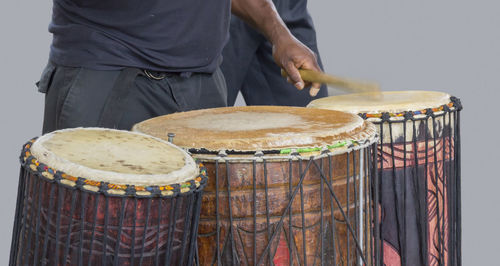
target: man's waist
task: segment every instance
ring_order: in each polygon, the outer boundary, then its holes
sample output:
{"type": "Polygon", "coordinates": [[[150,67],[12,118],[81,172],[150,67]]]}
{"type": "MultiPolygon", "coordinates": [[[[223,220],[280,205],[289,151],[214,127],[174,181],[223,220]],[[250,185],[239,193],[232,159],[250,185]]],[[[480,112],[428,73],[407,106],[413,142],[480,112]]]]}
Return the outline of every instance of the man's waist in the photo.
{"type": "Polygon", "coordinates": [[[63,52],[51,50],[49,60],[57,65],[71,67],[81,67],[94,70],[108,71],[119,70],[126,68],[137,68],[142,70],[152,77],[174,75],[189,76],[193,73],[213,73],[220,65],[222,61],[222,57],[220,56],[215,60],[205,65],[172,65],[168,63],[169,59],[162,65],[155,63],[144,62],[140,60],[132,58],[107,58],[97,57],[90,55],[73,55],[72,52],[63,52]]]}

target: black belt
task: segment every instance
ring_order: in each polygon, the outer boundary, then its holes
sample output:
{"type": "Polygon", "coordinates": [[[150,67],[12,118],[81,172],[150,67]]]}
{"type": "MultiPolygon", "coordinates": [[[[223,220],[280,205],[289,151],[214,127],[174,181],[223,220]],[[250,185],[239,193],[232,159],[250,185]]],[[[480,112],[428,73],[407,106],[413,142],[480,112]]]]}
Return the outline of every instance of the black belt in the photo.
{"type": "Polygon", "coordinates": [[[167,75],[167,73],[163,72],[152,71],[148,70],[143,70],[144,73],[148,78],[156,80],[160,80],[164,79],[167,75]]]}

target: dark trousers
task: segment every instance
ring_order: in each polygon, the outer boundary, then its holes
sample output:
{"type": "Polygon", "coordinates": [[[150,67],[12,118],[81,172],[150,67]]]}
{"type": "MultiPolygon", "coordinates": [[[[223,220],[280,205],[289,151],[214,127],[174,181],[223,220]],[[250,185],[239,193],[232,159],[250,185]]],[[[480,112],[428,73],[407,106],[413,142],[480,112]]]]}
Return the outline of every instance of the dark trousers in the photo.
{"type": "Polygon", "coordinates": [[[196,73],[188,77],[177,74],[167,73],[153,73],[154,78],[146,75],[144,71],[136,69],[128,69],[129,74],[123,73],[126,69],[121,71],[102,71],[79,68],[59,66],[49,63],[45,69],[40,80],[37,84],[40,92],[46,93],[43,128],[43,134],[59,129],[79,127],[103,127],[129,130],[134,124],[150,118],[175,112],[226,106],[227,92],[224,77],[219,69],[212,74],[204,74],[196,73]],[[130,80],[124,83],[123,79],[130,80]]]}
{"type": "MultiPolygon", "coordinates": [[[[272,47],[262,34],[249,26],[237,17],[232,16],[230,27],[230,40],[223,50],[223,62],[221,68],[226,78],[228,93],[228,105],[234,105],[238,92],[241,91],[247,105],[273,105],[304,106],[314,99],[327,96],[327,86],[322,86],[320,91],[316,97],[311,97],[307,89],[299,91],[281,76],[280,69],[272,59],[272,47]]],[[[316,33],[310,16],[307,11],[307,0],[274,0],[278,12],[294,36],[315,52],[318,56],[318,60],[321,66],[316,40],[316,33]]]]}

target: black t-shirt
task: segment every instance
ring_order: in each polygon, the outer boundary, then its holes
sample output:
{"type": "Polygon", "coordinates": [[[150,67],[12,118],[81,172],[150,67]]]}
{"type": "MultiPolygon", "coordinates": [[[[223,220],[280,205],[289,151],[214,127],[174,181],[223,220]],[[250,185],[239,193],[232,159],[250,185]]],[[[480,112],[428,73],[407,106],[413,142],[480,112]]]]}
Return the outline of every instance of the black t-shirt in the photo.
{"type": "Polygon", "coordinates": [[[126,67],[135,67],[157,71],[176,72],[213,72],[220,63],[221,52],[227,40],[230,14],[230,0],[54,0],[52,21],[49,26],[49,31],[54,34],[51,47],[50,60],[57,64],[68,66],[83,67],[99,70],[114,70],[126,67]]]}

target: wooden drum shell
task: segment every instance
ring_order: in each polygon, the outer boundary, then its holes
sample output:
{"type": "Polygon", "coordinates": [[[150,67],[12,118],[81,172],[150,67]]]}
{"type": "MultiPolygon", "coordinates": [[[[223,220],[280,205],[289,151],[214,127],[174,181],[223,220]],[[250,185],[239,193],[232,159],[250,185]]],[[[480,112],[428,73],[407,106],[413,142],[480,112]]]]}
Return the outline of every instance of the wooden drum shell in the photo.
{"type": "Polygon", "coordinates": [[[196,239],[201,203],[201,193],[206,184],[205,170],[203,166],[199,176],[187,182],[163,187],[153,186],[141,187],[130,185],[117,185],[74,177],[53,169],[42,163],[32,156],[29,149],[34,140],[26,144],[22,154],[17,203],[9,265],[155,265],[188,265],[193,263],[196,249],[196,239]]]}
{"type": "Polygon", "coordinates": [[[373,213],[370,194],[372,189],[371,178],[373,167],[371,153],[377,136],[375,127],[354,114],[325,110],[311,110],[306,108],[274,106],[245,106],[220,108],[183,112],[162,116],[144,121],[134,126],[133,130],[162,138],[174,136],[173,143],[188,150],[207,167],[208,185],[204,193],[198,235],[199,265],[330,265],[337,264],[350,265],[357,263],[371,265],[370,258],[372,251],[369,228],[370,218],[373,213]]]}
{"type": "Polygon", "coordinates": [[[172,198],[135,198],[115,197],[74,189],[42,178],[29,171],[25,176],[25,200],[21,212],[25,214],[19,237],[18,264],[31,263],[55,265],[114,265],[132,265],[141,262],[146,265],[167,261],[185,264],[191,259],[188,253],[193,250],[196,225],[200,202],[200,193],[172,198]]]}
{"type": "Polygon", "coordinates": [[[377,167],[377,178],[373,198],[377,205],[377,215],[373,224],[377,263],[388,265],[461,265],[461,188],[460,115],[462,105],[459,99],[448,94],[434,91],[386,91],[376,95],[365,93],[349,94],[324,98],[311,102],[307,107],[351,112],[376,125],[380,136],[375,160],[377,167]]]}
{"type": "MultiPolygon", "coordinates": [[[[313,159],[296,159],[266,160],[201,159],[206,167],[209,181],[203,195],[198,240],[200,265],[214,265],[219,255],[223,265],[255,265],[259,262],[270,265],[270,258],[274,265],[288,265],[292,259],[294,265],[314,264],[322,261],[327,264],[335,262],[347,262],[347,254],[349,249],[350,263],[355,261],[356,247],[348,230],[343,216],[329,190],[324,179],[328,180],[344,212],[356,230],[365,230],[368,226],[368,219],[363,224],[363,228],[358,228],[356,221],[359,217],[359,179],[360,157],[366,151],[354,151],[349,153],[313,159]],[[306,174],[291,206],[291,212],[283,216],[290,202],[290,196],[297,187],[304,170],[306,174]],[[281,234],[276,234],[270,246],[271,254],[263,252],[283,215],[281,234]],[[290,220],[292,227],[292,243],[288,241],[290,237],[290,220]],[[234,245],[235,256],[230,255],[231,245],[234,245]],[[332,206],[335,219],[333,230],[332,225],[332,206]],[[232,239],[228,234],[231,227],[232,239]],[[349,155],[349,175],[347,168],[349,155]],[[347,207],[348,194],[350,208],[347,207]],[[220,227],[217,233],[217,221],[220,227]],[[303,232],[303,223],[307,227],[303,232]],[[336,244],[332,243],[335,237],[336,244]],[[219,243],[218,251],[216,243],[219,243]]],[[[369,171],[364,170],[363,177],[364,187],[369,183],[369,171]]],[[[369,249],[367,244],[362,250],[369,249]]],[[[371,235],[367,231],[365,237],[371,235]]]]}

